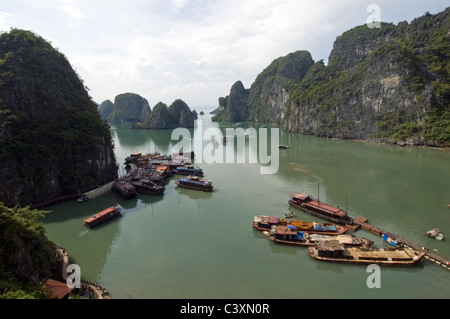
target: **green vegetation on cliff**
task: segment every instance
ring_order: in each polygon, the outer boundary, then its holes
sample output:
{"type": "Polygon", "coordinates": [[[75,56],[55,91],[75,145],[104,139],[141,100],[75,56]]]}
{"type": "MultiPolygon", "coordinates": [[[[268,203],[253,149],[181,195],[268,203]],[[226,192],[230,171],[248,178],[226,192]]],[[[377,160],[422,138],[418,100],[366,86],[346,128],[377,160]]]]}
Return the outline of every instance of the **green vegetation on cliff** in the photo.
{"type": "Polygon", "coordinates": [[[184,101],[177,99],[168,107],[167,105],[161,102],[155,105],[152,111],[149,116],[145,119],[143,123],[135,123],[132,128],[139,129],[173,129],[179,127],[190,128],[194,127],[194,120],[196,119],[197,115],[195,111],[191,111],[188,105],[184,101]]]}
{"type": "Polygon", "coordinates": [[[335,40],[327,67],[322,61],[314,63],[308,51],[298,51],[274,60],[256,79],[249,90],[248,98],[241,94],[237,104],[230,103],[229,98],[219,98],[219,113],[213,118],[218,121],[229,121],[236,115],[249,114],[246,118],[240,116],[239,121],[255,121],[281,125],[287,130],[304,134],[345,139],[374,139],[393,143],[400,142],[413,145],[450,146],[450,65],[449,61],[450,47],[450,7],[435,16],[428,13],[410,23],[401,22],[397,25],[390,23],[382,23],[380,28],[369,28],[365,25],[359,26],[345,32],[335,40]]]}
{"type": "Polygon", "coordinates": [[[44,216],[45,212],[26,208],[9,208],[0,202],[0,299],[37,299],[46,297],[43,288],[43,282],[53,275],[53,270],[59,270],[58,260],[56,256],[56,245],[47,239],[43,225],[37,220],[44,216]]]}
{"type": "Polygon", "coordinates": [[[108,100],[103,102],[99,110],[102,115],[102,118],[107,120],[109,122],[141,122],[145,120],[150,114],[151,110],[147,100],[139,95],[134,93],[124,93],[116,96],[113,103],[108,100]]]}
{"type": "Polygon", "coordinates": [[[29,31],[15,29],[0,35],[0,180],[0,200],[9,206],[36,204],[58,196],[81,192],[113,180],[117,175],[114,151],[109,127],[101,120],[97,107],[88,94],[82,82],[65,57],[41,37],[29,31]]]}

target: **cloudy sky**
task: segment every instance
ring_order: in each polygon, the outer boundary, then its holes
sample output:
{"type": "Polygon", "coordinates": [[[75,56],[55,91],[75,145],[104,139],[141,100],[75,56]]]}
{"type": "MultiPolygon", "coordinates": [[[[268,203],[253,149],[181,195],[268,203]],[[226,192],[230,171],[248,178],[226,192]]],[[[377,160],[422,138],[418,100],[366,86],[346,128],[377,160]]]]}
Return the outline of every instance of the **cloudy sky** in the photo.
{"type": "Polygon", "coordinates": [[[0,0],[0,30],[8,32],[11,27],[30,30],[40,35],[66,56],[89,89],[89,94],[98,104],[109,98],[113,102],[116,95],[127,92],[137,93],[147,99],[152,107],[160,101],[169,105],[177,98],[184,100],[192,109],[218,106],[218,97],[228,95],[232,84],[240,79],[248,89],[260,72],[276,58],[298,50],[308,50],[315,61],[323,59],[326,63],[336,37],[352,27],[364,24],[378,14],[383,22],[410,21],[428,11],[433,14],[443,11],[448,5],[447,0],[339,0],[114,0],[0,0]],[[369,4],[376,4],[380,10],[370,9],[369,4]]]}

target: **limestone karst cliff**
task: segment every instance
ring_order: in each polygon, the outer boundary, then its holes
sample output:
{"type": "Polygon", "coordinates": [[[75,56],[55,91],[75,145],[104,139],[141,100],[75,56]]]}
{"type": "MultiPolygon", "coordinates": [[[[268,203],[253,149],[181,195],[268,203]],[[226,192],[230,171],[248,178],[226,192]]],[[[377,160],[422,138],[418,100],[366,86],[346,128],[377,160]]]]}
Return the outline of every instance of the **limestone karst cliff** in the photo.
{"type": "Polygon", "coordinates": [[[29,31],[15,29],[0,35],[0,198],[7,206],[37,204],[55,197],[84,191],[113,180],[117,175],[117,169],[109,127],[101,120],[97,107],[88,94],[81,80],[72,68],[66,57],[55,49],[41,37],[29,31]]]}
{"type": "Polygon", "coordinates": [[[107,121],[112,123],[125,122],[141,122],[145,120],[150,114],[151,110],[149,104],[147,100],[141,96],[135,93],[124,93],[116,96],[113,104],[110,100],[103,101],[100,106],[99,111],[103,119],[107,121]]]}
{"type": "Polygon", "coordinates": [[[154,106],[152,111],[150,115],[141,123],[136,123],[132,128],[139,129],[173,129],[179,127],[190,128],[194,128],[194,121],[196,118],[196,113],[190,110],[189,106],[181,99],[177,99],[168,107],[165,103],[160,102],[154,106]]]}

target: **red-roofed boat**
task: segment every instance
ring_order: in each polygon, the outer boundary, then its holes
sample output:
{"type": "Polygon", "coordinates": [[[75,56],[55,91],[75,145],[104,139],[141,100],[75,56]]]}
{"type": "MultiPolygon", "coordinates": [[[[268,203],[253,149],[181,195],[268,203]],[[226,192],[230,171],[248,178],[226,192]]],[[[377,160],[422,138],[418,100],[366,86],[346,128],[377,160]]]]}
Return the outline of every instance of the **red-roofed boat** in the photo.
{"type": "Polygon", "coordinates": [[[121,211],[121,210],[118,206],[114,206],[99,212],[92,216],[84,220],[85,224],[83,224],[87,227],[93,227],[98,225],[106,221],[119,215],[121,211]]]}
{"type": "Polygon", "coordinates": [[[309,214],[317,217],[337,223],[342,224],[354,224],[354,220],[346,214],[347,212],[337,207],[322,203],[318,200],[313,199],[310,195],[299,193],[291,193],[290,196],[289,204],[294,207],[300,209],[309,214]]]}

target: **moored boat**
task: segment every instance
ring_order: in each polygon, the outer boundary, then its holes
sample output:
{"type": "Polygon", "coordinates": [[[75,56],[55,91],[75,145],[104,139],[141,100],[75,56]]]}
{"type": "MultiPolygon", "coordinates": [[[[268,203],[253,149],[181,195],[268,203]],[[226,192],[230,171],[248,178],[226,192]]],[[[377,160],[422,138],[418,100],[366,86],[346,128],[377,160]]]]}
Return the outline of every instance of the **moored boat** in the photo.
{"type": "Polygon", "coordinates": [[[141,179],[143,180],[133,181],[131,183],[136,189],[138,193],[154,195],[159,195],[163,193],[165,189],[164,185],[157,184],[147,179],[141,179]]]}
{"type": "Polygon", "coordinates": [[[184,165],[186,166],[181,166],[177,167],[174,169],[174,173],[182,175],[192,176],[190,175],[197,176],[203,176],[204,174],[202,169],[200,168],[195,167],[192,165],[184,165]]]}
{"type": "Polygon", "coordinates": [[[345,233],[349,229],[344,226],[335,225],[330,223],[321,224],[316,222],[307,222],[299,220],[288,220],[276,217],[263,215],[254,216],[253,223],[253,228],[264,231],[265,230],[270,230],[274,226],[292,226],[296,227],[297,231],[305,231],[311,234],[315,233],[320,234],[337,235],[345,233]]]}
{"type": "Polygon", "coordinates": [[[385,266],[408,266],[416,264],[424,257],[425,253],[409,248],[383,248],[385,249],[373,248],[368,249],[361,247],[345,247],[335,239],[331,241],[320,241],[315,244],[315,246],[308,247],[308,252],[311,257],[320,260],[342,263],[365,264],[375,264],[385,266]]]}
{"type": "Polygon", "coordinates": [[[290,196],[289,204],[294,207],[300,209],[309,214],[323,219],[331,221],[335,223],[344,224],[354,224],[354,220],[347,215],[347,212],[337,207],[322,203],[318,200],[313,199],[310,195],[299,193],[291,193],[290,196]]]}
{"type": "Polygon", "coordinates": [[[123,180],[116,180],[113,185],[113,189],[120,194],[123,198],[128,199],[135,197],[137,194],[136,189],[130,182],[123,180]]]}
{"type": "Polygon", "coordinates": [[[368,239],[363,238],[359,238],[355,236],[351,235],[334,235],[314,234],[310,234],[306,232],[299,231],[293,226],[272,226],[271,231],[263,231],[268,236],[270,240],[280,243],[285,244],[301,246],[313,246],[320,241],[324,241],[337,240],[338,242],[346,247],[358,246],[362,246],[369,247],[373,245],[373,241],[368,239]]]}
{"type": "Polygon", "coordinates": [[[106,221],[115,217],[119,215],[121,211],[121,209],[117,206],[113,206],[97,213],[88,218],[84,220],[84,226],[89,227],[93,227],[105,222],[106,221]]]}
{"type": "Polygon", "coordinates": [[[203,191],[212,191],[213,189],[212,182],[208,180],[202,180],[200,179],[196,176],[190,176],[186,178],[179,179],[174,183],[178,186],[190,189],[198,190],[203,191]]]}

